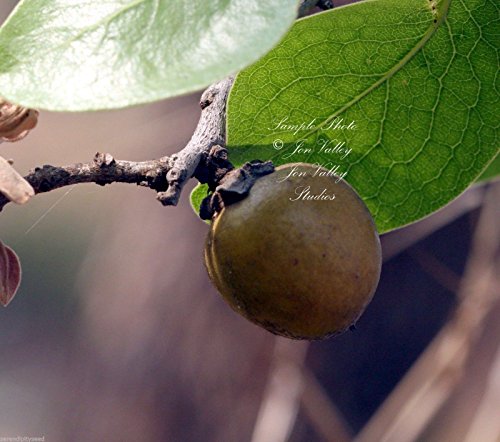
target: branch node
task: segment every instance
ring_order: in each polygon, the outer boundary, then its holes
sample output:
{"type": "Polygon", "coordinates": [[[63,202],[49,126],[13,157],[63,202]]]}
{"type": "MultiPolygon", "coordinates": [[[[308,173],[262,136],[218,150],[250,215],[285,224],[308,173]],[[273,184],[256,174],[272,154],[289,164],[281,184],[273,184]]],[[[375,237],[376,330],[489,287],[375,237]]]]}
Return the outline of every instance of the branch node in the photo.
{"type": "Polygon", "coordinates": [[[203,157],[199,163],[195,171],[194,176],[199,182],[208,184],[210,190],[214,191],[221,180],[230,170],[234,169],[234,167],[228,160],[228,154],[227,149],[217,144],[212,146],[208,155],[203,157]]]}
{"type": "Polygon", "coordinates": [[[210,87],[208,89],[204,91],[200,99],[200,100],[199,104],[201,109],[203,110],[209,106],[214,100],[215,96],[218,91],[213,89],[214,88],[210,87]]]}
{"type": "Polygon", "coordinates": [[[157,200],[164,206],[175,206],[178,204],[178,200],[181,192],[181,188],[175,184],[170,184],[167,190],[163,192],[159,192],[157,195],[157,200]]]}
{"type": "Polygon", "coordinates": [[[98,167],[102,168],[104,167],[108,167],[112,165],[116,162],[114,158],[111,154],[107,153],[103,153],[97,152],[94,157],[94,164],[98,167]]]}

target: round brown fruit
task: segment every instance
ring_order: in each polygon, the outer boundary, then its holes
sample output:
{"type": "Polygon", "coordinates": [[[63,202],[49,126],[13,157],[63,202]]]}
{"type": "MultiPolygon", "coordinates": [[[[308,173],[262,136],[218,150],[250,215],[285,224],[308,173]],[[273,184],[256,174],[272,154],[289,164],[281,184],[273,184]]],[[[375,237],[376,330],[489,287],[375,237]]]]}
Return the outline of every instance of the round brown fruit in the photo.
{"type": "Polygon", "coordinates": [[[223,209],[212,222],[205,249],[205,260],[210,278],[230,306],[249,320],[276,334],[298,339],[321,339],[343,332],[357,320],[373,296],[379,280],[381,265],[381,248],[375,225],[367,207],[350,185],[322,168],[303,163],[279,166],[274,173],[258,179],[246,198],[223,209]]]}

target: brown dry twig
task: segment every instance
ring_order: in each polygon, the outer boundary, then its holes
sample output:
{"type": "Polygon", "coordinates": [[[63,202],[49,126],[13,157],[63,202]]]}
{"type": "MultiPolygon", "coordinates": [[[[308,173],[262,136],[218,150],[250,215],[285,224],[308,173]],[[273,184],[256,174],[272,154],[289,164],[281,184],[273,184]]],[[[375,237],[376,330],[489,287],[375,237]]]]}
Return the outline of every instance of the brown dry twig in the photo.
{"type": "MultiPolygon", "coordinates": [[[[183,149],[174,155],[153,160],[137,162],[117,160],[109,153],[97,153],[91,162],[60,166],[45,165],[34,169],[24,178],[33,188],[35,194],[47,192],[66,186],[82,183],[93,183],[104,185],[116,182],[135,184],[148,187],[158,192],[157,199],[164,205],[177,205],[183,186],[192,177],[203,183],[208,183],[210,188],[218,195],[219,190],[240,197],[248,192],[258,176],[272,172],[272,166],[268,163],[247,164],[237,171],[232,171],[233,167],[227,159],[227,152],[223,146],[225,142],[225,110],[228,93],[233,83],[234,77],[228,77],[223,80],[210,86],[202,95],[200,102],[201,112],[200,119],[191,139],[183,149]],[[228,179],[223,180],[227,173],[228,179]]],[[[214,211],[233,198],[222,197],[209,199],[204,218],[209,218],[214,211]]],[[[0,211],[10,200],[5,196],[0,194],[0,211]]]]}
{"type": "MultiPolygon", "coordinates": [[[[25,178],[27,182],[31,184],[36,194],[47,192],[68,185],[92,182],[101,185],[109,184],[114,182],[133,183],[149,187],[158,192],[158,199],[165,205],[176,205],[179,199],[181,191],[187,180],[196,175],[198,164],[203,163],[206,169],[210,169],[209,162],[210,152],[215,145],[223,145],[225,140],[225,108],[228,94],[233,81],[233,77],[229,77],[210,86],[202,95],[200,103],[201,111],[200,119],[191,139],[185,147],[176,154],[155,160],[136,162],[116,160],[109,153],[97,153],[93,161],[65,166],[56,166],[46,165],[33,169],[25,178]]],[[[0,194],[0,211],[10,200],[0,194]]],[[[205,182],[211,178],[198,170],[201,182],[205,182]]],[[[217,168],[212,172],[216,174],[217,168]]]]}

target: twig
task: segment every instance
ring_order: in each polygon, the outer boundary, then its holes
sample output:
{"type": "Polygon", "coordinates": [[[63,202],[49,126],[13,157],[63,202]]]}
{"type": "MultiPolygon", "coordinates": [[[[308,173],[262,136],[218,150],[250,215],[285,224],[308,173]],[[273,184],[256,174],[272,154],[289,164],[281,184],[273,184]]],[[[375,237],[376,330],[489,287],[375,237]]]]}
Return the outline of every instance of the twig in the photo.
{"type": "Polygon", "coordinates": [[[460,279],[458,275],[433,254],[428,251],[421,246],[417,246],[409,250],[409,255],[415,260],[422,270],[430,276],[443,287],[452,293],[456,293],[460,283],[460,279]]]}
{"type": "Polygon", "coordinates": [[[302,371],[308,347],[308,343],[304,341],[300,342],[292,341],[276,336],[273,360],[273,365],[269,373],[268,381],[260,407],[251,440],[253,442],[286,442],[293,429],[299,408],[301,395],[304,385],[302,371]]]}
{"type": "MultiPolygon", "coordinates": [[[[220,201],[212,202],[214,206],[200,212],[203,219],[209,219],[216,209],[242,198],[247,194],[257,178],[274,170],[271,163],[254,162],[246,164],[236,171],[227,159],[227,150],[223,147],[225,139],[226,101],[235,77],[230,76],[208,88],[202,95],[200,102],[201,116],[192,138],[182,150],[170,157],[166,156],[156,160],[137,162],[118,160],[108,153],[97,153],[92,162],[75,164],[67,166],[55,166],[47,165],[34,169],[25,178],[36,194],[50,191],[62,187],[82,183],[110,184],[114,182],[133,183],[148,187],[158,192],[157,199],[164,205],[177,205],[183,186],[193,176],[203,183],[208,183],[215,196],[227,195],[220,201]]],[[[0,193],[0,210],[10,201],[0,193]]]]}
{"type": "Polygon", "coordinates": [[[484,395],[480,403],[471,425],[464,440],[467,442],[473,442],[477,441],[486,442],[498,442],[500,439],[500,421],[498,418],[498,410],[500,410],[500,347],[496,353],[495,359],[489,371],[487,385],[484,395]]]}
{"type": "MultiPolygon", "coordinates": [[[[101,185],[109,184],[114,182],[131,183],[147,186],[157,191],[166,189],[167,185],[165,175],[171,167],[172,160],[168,157],[164,157],[157,160],[138,162],[116,160],[109,154],[97,153],[93,161],[86,163],[79,163],[71,165],[58,167],[49,165],[34,169],[25,178],[32,186],[36,194],[47,192],[66,186],[82,183],[95,183],[101,185]]],[[[0,211],[10,201],[0,194],[0,211]]]]}
{"type": "Polygon", "coordinates": [[[200,119],[193,135],[185,148],[171,157],[172,165],[166,176],[168,187],[166,191],[159,194],[158,199],[165,205],[177,205],[183,187],[188,180],[193,177],[198,166],[204,157],[208,157],[211,149],[216,145],[225,146],[226,103],[229,92],[234,81],[234,77],[230,76],[209,87],[202,95],[200,102],[202,110],[200,119]]]}
{"type": "MultiPolygon", "coordinates": [[[[115,182],[132,183],[149,187],[158,192],[157,198],[165,205],[176,205],[183,187],[187,180],[198,174],[203,175],[198,178],[204,182],[209,178],[204,170],[197,170],[198,165],[203,162],[204,169],[210,169],[210,152],[214,145],[224,145],[225,139],[225,108],[228,94],[234,79],[229,77],[211,86],[202,94],[200,105],[202,109],[199,122],[191,139],[183,149],[170,157],[166,156],[156,160],[137,162],[116,160],[109,153],[97,153],[92,162],[75,164],[66,166],[55,166],[47,165],[35,168],[25,178],[32,186],[36,194],[47,192],[66,186],[82,183],[95,183],[101,185],[110,184],[115,182]]],[[[0,193],[0,211],[10,200],[0,193]]],[[[217,167],[211,173],[217,174],[217,167]]],[[[220,156],[220,148],[216,152],[220,156]]]]}
{"type": "Polygon", "coordinates": [[[349,442],[353,440],[352,432],[340,411],[335,405],[314,375],[310,370],[303,368],[304,387],[301,399],[301,404],[305,415],[309,420],[312,426],[325,442],[349,442]]]}

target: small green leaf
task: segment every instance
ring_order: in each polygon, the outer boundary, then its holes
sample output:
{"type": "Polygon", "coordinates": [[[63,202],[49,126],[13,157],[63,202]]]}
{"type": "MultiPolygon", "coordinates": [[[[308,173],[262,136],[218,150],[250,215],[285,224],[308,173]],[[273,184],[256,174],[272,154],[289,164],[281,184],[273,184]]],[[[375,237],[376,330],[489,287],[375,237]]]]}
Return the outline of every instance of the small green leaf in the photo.
{"type": "Polygon", "coordinates": [[[380,232],[386,232],[417,220],[435,211],[456,197],[473,182],[498,152],[499,78],[499,2],[491,0],[379,0],[359,3],[319,14],[298,21],[280,45],[257,63],[239,74],[229,97],[227,127],[230,160],[237,164],[253,159],[272,160],[277,164],[303,161],[321,164],[342,174],[364,199],[373,214],[380,232]]]}
{"type": "Polygon", "coordinates": [[[198,215],[202,200],[208,195],[208,185],[204,184],[198,184],[191,192],[190,196],[190,200],[191,206],[198,215]]]}
{"type": "Polygon", "coordinates": [[[0,30],[0,94],[12,101],[30,107],[53,110],[88,110],[118,108],[157,100],[199,89],[255,61],[275,45],[294,21],[297,13],[297,0],[279,0],[271,2],[260,0],[114,0],[99,1],[78,0],[22,0],[0,30]]]}

